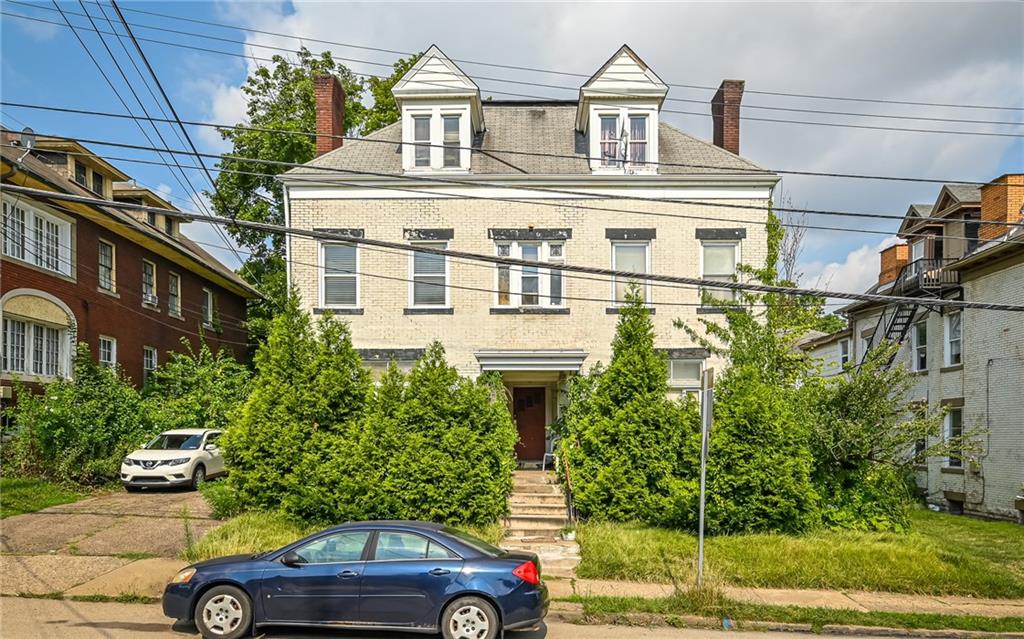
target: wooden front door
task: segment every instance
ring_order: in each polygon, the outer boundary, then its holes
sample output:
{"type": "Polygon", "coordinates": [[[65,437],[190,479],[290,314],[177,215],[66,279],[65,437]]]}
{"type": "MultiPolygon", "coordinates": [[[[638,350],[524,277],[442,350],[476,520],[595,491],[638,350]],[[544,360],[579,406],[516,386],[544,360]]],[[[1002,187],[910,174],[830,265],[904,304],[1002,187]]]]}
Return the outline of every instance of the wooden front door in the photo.
{"type": "Polygon", "coordinates": [[[516,454],[519,461],[530,460],[541,460],[545,452],[545,428],[546,424],[545,387],[515,387],[513,391],[513,411],[520,440],[516,448],[516,454]]]}

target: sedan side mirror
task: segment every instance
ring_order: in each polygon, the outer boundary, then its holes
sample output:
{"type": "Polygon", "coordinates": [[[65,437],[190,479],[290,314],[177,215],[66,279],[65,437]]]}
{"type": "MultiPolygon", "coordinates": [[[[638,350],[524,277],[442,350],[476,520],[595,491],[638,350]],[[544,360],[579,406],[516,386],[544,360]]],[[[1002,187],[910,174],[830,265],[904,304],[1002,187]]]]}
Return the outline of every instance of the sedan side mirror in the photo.
{"type": "Polygon", "coordinates": [[[282,556],[281,563],[288,566],[297,567],[308,562],[295,551],[289,551],[282,556]]]}

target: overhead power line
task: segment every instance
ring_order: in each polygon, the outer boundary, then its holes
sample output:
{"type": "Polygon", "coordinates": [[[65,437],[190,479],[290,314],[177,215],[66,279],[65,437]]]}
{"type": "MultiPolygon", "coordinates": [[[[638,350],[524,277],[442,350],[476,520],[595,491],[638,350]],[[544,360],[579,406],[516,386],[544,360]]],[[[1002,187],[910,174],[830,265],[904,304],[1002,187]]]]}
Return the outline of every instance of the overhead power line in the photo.
{"type": "MultiPolygon", "coordinates": [[[[354,44],[257,29],[234,24],[229,24],[134,8],[126,8],[125,11],[140,14],[228,29],[292,39],[301,42],[311,42],[403,56],[416,55],[413,52],[354,44]]],[[[1024,107],[966,104],[957,104],[903,100],[836,96],[751,89],[745,89],[746,93],[784,97],[868,103],[988,110],[1024,111],[1024,107]]],[[[452,58],[453,62],[518,71],[524,71],[588,79],[591,74],[580,73],[458,58],[452,58]]],[[[715,86],[666,82],[666,86],[700,90],[715,91],[719,88],[715,86]]],[[[35,6],[30,3],[8,0],[14,4],[23,4],[29,6],[35,6]]]]}
{"type": "MultiPolygon", "coordinates": [[[[874,302],[920,304],[925,302],[934,307],[1024,312],[1024,305],[945,299],[923,299],[913,297],[864,293],[854,293],[751,283],[708,280],[703,278],[647,273],[565,263],[561,264],[548,263],[544,267],[553,270],[607,276],[632,280],[686,284],[702,287],[785,295],[845,299],[874,302]]],[[[412,245],[384,240],[353,236],[341,233],[302,229],[281,225],[240,220],[235,221],[225,218],[181,211],[182,216],[195,220],[218,224],[234,224],[270,233],[279,233],[312,239],[336,241],[387,248],[408,252],[425,253],[502,265],[534,268],[539,264],[534,261],[418,245],[412,245]]],[[[60,193],[8,184],[8,190],[33,197],[130,210],[166,212],[163,208],[124,203],[116,203],[96,198],[60,193]]]]}
{"type": "MultiPolygon", "coordinates": [[[[740,115],[743,120],[803,125],[901,132],[1004,137],[1024,137],[1024,134],[1000,132],[928,129],[834,122],[828,122],[747,116],[740,115]]],[[[138,37],[139,40],[175,47],[190,49],[254,60],[259,60],[274,63],[271,59],[187,45],[181,43],[138,37]]],[[[292,49],[248,42],[162,28],[152,27],[157,30],[228,42],[245,46],[277,50],[294,53],[292,49]]],[[[558,100],[549,96],[502,91],[488,88],[487,92],[497,94],[539,100],[558,100]]],[[[355,63],[386,67],[390,68],[392,64],[354,59],[335,55],[335,59],[355,63]]],[[[543,86],[564,90],[576,90],[576,88],[501,79],[490,79],[499,82],[543,86]]],[[[710,112],[696,112],[662,108],[660,112],[705,117],[711,117],[710,112]]],[[[60,23],[39,18],[6,12],[0,12],[3,15],[62,26],[67,26],[60,23]]],[[[369,73],[356,73],[362,76],[386,79],[387,76],[369,73]]],[[[623,95],[609,91],[605,91],[610,95],[623,95]]],[[[876,117],[865,113],[864,117],[876,117]]],[[[289,61],[284,62],[297,66],[289,61]]]]}
{"type": "MultiPolygon", "coordinates": [[[[209,128],[272,133],[310,137],[319,137],[371,143],[420,147],[455,148],[469,150],[475,153],[593,161],[604,159],[599,157],[504,149],[484,149],[473,147],[444,145],[425,142],[405,142],[350,135],[327,134],[303,131],[189,120],[183,120],[182,124],[209,128]]],[[[755,168],[734,167],[728,168],[707,164],[653,161],[634,162],[645,166],[691,168],[719,171],[723,174],[748,173],[760,174],[769,173],[821,177],[945,184],[951,183],[982,186],[995,183],[977,181],[851,173],[825,172],[789,169],[755,168]]],[[[0,105],[16,108],[122,119],[138,119],[142,116],[80,108],[62,107],[4,100],[0,100],[0,105]]],[[[171,122],[172,120],[164,118],[143,118],[159,122],[171,122]]]]}

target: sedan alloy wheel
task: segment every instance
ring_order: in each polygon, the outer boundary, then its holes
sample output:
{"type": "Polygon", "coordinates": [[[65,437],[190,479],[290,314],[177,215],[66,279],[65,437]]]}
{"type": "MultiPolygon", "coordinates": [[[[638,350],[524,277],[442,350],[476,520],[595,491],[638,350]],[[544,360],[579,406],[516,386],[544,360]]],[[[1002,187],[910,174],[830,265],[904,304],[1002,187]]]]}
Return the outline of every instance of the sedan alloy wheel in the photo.
{"type": "Polygon", "coordinates": [[[445,639],[490,639],[497,635],[498,620],[493,608],[484,600],[473,597],[456,600],[446,611],[444,616],[443,633],[445,639]]]}

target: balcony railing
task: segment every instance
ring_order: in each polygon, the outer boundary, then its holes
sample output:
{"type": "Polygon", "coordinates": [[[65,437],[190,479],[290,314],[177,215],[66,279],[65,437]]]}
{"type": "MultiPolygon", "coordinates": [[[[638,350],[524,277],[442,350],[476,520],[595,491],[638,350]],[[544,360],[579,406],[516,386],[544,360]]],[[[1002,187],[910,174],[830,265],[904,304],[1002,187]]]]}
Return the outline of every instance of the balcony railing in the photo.
{"type": "Polygon", "coordinates": [[[947,259],[920,259],[909,263],[902,268],[895,282],[893,291],[898,294],[911,294],[917,292],[937,292],[959,286],[959,273],[945,268],[955,260],[947,259]]]}

